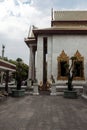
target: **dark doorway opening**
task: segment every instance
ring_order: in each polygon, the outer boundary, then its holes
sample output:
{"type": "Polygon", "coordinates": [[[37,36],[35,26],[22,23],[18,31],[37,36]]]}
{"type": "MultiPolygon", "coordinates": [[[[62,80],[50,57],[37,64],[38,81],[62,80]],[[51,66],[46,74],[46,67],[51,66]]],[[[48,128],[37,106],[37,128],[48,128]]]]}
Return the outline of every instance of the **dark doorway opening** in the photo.
{"type": "Polygon", "coordinates": [[[44,37],[43,40],[43,84],[46,84],[47,80],[47,64],[46,60],[47,48],[47,37],[44,37]]]}

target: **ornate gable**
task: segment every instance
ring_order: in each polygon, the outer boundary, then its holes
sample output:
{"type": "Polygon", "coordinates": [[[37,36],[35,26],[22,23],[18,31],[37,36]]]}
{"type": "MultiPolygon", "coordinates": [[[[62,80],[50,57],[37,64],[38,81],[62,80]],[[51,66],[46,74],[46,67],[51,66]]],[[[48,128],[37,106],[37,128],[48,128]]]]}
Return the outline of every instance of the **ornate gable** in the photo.
{"type": "Polygon", "coordinates": [[[60,55],[57,59],[59,61],[65,61],[69,60],[69,58],[65,52],[63,51],[65,50],[63,50],[60,55]]]}
{"type": "Polygon", "coordinates": [[[83,58],[78,50],[77,50],[75,54],[74,55],[75,58],[76,56],[77,60],[81,60],[82,62],[84,60],[84,56],[83,58]]]}

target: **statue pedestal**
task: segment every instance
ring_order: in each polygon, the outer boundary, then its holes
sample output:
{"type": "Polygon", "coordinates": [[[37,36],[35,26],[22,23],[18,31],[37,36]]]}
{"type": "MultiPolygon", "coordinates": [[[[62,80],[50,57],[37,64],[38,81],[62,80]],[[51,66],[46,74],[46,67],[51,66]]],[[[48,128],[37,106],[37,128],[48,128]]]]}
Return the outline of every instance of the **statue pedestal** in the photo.
{"type": "Polygon", "coordinates": [[[56,96],[56,84],[55,83],[51,85],[51,91],[50,95],[54,96],[55,94],[56,96]]]}
{"type": "Polygon", "coordinates": [[[33,95],[39,95],[38,86],[38,84],[34,83],[33,86],[33,95]]]}

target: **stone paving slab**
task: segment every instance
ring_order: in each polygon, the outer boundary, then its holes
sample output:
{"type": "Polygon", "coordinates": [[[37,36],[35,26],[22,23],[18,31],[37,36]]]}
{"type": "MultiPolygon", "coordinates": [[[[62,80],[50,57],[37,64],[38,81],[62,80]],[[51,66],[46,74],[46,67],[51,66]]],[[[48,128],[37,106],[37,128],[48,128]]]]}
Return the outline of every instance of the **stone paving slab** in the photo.
{"type": "Polygon", "coordinates": [[[87,100],[85,100],[79,97],[78,99],[66,99],[62,97],[64,96],[51,96],[45,95],[33,96],[27,95],[27,96],[20,98],[14,98],[8,97],[6,101],[2,102],[0,102],[0,130],[87,130],[87,100]]]}

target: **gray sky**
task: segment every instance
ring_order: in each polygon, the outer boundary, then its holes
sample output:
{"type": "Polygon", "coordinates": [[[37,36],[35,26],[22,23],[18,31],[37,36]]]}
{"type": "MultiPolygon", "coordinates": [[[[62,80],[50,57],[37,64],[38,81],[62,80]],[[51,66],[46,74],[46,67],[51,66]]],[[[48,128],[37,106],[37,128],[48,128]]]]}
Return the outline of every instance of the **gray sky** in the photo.
{"type": "Polygon", "coordinates": [[[6,45],[5,46],[5,57],[9,57],[7,58],[16,60],[19,57],[23,59],[24,62],[28,64],[29,62],[29,52],[28,48],[24,42],[24,38],[28,36],[28,33],[30,25],[34,25],[40,28],[49,27],[50,27],[51,13],[51,8],[53,8],[55,10],[87,10],[87,0],[0,0],[0,54],[1,56],[2,48],[2,44],[6,45]]]}

